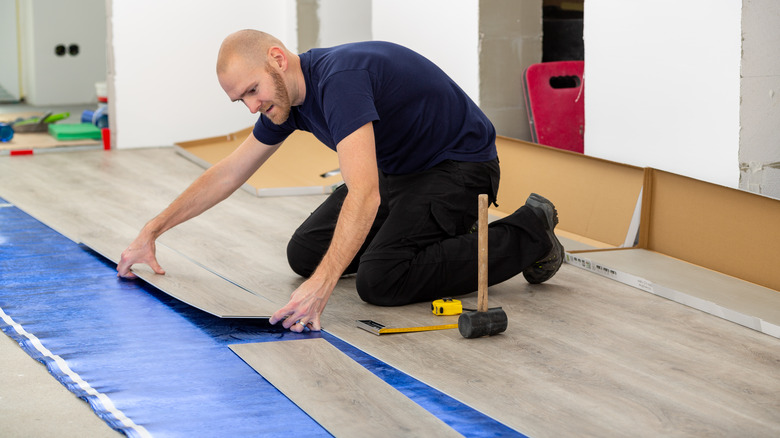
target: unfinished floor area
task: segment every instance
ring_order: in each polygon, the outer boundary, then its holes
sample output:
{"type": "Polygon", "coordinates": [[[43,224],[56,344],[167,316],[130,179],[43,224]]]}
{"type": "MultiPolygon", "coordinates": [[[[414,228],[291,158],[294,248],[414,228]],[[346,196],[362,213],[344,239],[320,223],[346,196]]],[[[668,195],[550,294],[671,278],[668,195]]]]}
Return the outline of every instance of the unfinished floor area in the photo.
{"type": "MultiPolygon", "coordinates": [[[[767,335],[565,264],[554,278],[543,285],[530,285],[520,276],[490,288],[490,305],[504,307],[510,323],[505,334],[474,340],[463,339],[455,329],[379,337],[356,327],[355,320],[370,319],[389,325],[406,326],[452,323],[456,319],[431,315],[429,302],[396,308],[380,308],[363,303],[355,293],[354,278],[340,281],[321,319],[327,332],[521,433],[532,437],[713,436],[775,437],[780,435],[780,339],[767,335]]],[[[129,243],[144,223],[165,207],[203,171],[169,148],[110,151],[99,150],[0,158],[0,196],[75,242],[92,242],[110,249],[129,243]]],[[[326,196],[258,197],[241,190],[213,209],[163,235],[159,243],[280,308],[301,280],[286,266],[286,241],[296,227],[326,196]]],[[[67,402],[77,406],[67,421],[88,424],[96,421],[83,402],[66,394],[63,402],[47,396],[59,386],[53,379],[19,379],[18,374],[45,373],[45,368],[23,356],[11,359],[20,350],[13,343],[1,342],[0,436],[54,435],[62,430],[62,416],[35,413],[65,411],[67,402]],[[31,390],[49,385],[42,393],[31,390]]],[[[461,297],[465,307],[476,307],[476,294],[461,297]]],[[[167,275],[175,279],[178,273],[170,266],[167,275]]],[[[208,290],[216,300],[220,290],[208,290]]],[[[114,434],[109,429],[95,433],[114,434]]]]}

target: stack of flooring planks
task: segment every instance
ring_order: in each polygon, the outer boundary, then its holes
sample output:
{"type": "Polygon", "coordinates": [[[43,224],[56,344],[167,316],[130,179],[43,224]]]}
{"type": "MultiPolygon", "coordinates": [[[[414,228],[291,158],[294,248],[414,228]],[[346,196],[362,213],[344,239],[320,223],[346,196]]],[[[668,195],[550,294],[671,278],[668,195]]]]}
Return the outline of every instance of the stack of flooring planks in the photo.
{"type": "MultiPolygon", "coordinates": [[[[567,265],[547,284],[533,286],[518,277],[491,288],[491,306],[502,306],[509,317],[509,329],[500,336],[466,341],[454,330],[379,337],[354,327],[357,319],[370,319],[393,325],[430,325],[453,320],[431,315],[429,303],[393,308],[379,308],[361,302],[354,291],[354,278],[340,281],[322,317],[325,330],[364,351],[513,428],[531,436],[777,436],[780,432],[780,352],[778,339],[751,330],[567,265]]],[[[172,201],[202,170],[168,148],[120,151],[91,151],[0,159],[0,196],[72,239],[92,246],[115,260],[145,222],[172,201]]],[[[166,233],[158,242],[166,279],[144,273],[151,282],[166,281],[163,289],[174,294],[184,291],[221,305],[230,290],[255,302],[266,315],[284,304],[300,281],[286,265],[285,243],[294,229],[325,196],[259,198],[239,191],[214,209],[166,233]]],[[[466,307],[474,307],[475,294],[462,297],[466,307]]],[[[295,370],[287,377],[296,380],[295,370]]]]}

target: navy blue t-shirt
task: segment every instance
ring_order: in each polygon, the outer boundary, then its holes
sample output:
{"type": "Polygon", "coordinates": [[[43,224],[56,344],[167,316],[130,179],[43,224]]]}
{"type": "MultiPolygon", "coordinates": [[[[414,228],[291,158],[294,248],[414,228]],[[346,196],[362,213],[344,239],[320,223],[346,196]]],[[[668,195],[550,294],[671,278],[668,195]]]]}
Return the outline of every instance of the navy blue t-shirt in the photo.
{"type": "Polygon", "coordinates": [[[334,151],[339,142],[368,122],[373,122],[378,168],[389,174],[406,174],[426,170],[445,160],[480,162],[496,159],[495,128],[475,103],[435,64],[411,50],[393,43],[373,41],[347,44],[331,48],[313,49],[300,55],[306,90],[305,101],[299,106],[293,107],[287,122],[277,126],[261,114],[253,131],[257,141],[271,145],[280,143],[295,129],[309,131],[334,151]]]}

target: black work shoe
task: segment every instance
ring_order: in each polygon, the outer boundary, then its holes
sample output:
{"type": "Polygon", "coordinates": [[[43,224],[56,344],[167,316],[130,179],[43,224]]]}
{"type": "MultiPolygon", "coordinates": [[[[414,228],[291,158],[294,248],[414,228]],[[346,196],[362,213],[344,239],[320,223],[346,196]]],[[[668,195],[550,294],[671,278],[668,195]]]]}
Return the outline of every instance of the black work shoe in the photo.
{"type": "Polygon", "coordinates": [[[545,282],[554,276],[559,269],[563,262],[564,256],[564,248],[554,233],[554,229],[558,222],[557,211],[553,203],[538,194],[532,193],[527,200],[525,205],[531,209],[537,217],[541,219],[545,226],[545,230],[552,243],[552,250],[543,258],[524,270],[523,275],[528,282],[532,284],[537,284],[545,282]]]}

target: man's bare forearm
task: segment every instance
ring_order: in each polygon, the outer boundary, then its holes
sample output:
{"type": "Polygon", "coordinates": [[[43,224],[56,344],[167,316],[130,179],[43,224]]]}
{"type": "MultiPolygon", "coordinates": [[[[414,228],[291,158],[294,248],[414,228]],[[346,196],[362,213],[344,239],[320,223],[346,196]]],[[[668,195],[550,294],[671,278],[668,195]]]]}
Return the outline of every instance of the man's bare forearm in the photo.
{"type": "Polygon", "coordinates": [[[259,142],[250,134],[246,140],[233,153],[210,168],[191,184],[185,191],[157,216],[147,223],[141,233],[147,233],[150,238],[155,239],[168,230],[180,224],[201,214],[226,198],[235,191],[280,147],[281,143],[273,146],[264,145],[259,142]]]}
{"type": "Polygon", "coordinates": [[[226,198],[240,186],[240,182],[233,181],[229,176],[225,174],[226,170],[217,165],[207,170],[197,179],[178,197],[165,209],[158,215],[147,223],[141,232],[146,233],[151,239],[156,239],[166,231],[180,224],[201,214],[226,198]]]}
{"type": "Polygon", "coordinates": [[[365,240],[375,219],[380,202],[379,190],[373,190],[366,193],[359,194],[350,192],[345,199],[341,210],[330,246],[319,266],[311,277],[326,279],[334,285],[354,258],[365,240]]]}

